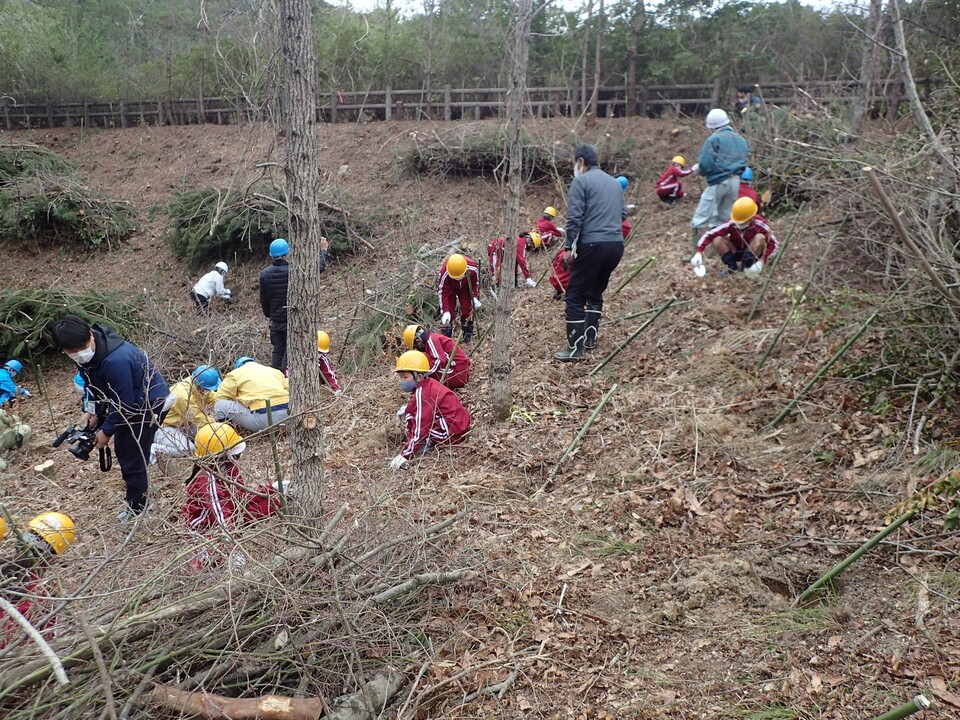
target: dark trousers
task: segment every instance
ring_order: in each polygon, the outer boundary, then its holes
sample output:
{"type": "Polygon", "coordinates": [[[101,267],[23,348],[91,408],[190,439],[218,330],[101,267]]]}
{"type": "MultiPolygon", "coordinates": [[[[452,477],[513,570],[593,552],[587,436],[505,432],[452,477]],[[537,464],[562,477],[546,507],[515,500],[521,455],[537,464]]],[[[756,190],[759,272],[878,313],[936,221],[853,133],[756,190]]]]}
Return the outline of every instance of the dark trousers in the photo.
{"type": "Polygon", "coordinates": [[[270,329],[270,338],[272,349],[271,366],[281,371],[285,369],[287,364],[287,326],[286,322],[280,323],[271,322],[270,329]]]}
{"type": "Polygon", "coordinates": [[[585,318],[585,310],[588,305],[598,311],[602,309],[603,293],[607,287],[610,277],[622,258],[624,251],[623,242],[605,242],[581,246],[578,250],[577,256],[573,263],[569,283],[566,290],[566,321],[571,322],[582,322],[585,318]]]}
{"type": "Polygon", "coordinates": [[[190,295],[195,303],[198,312],[205,312],[209,310],[209,299],[205,296],[199,295],[195,292],[191,291],[190,295]]]}
{"type": "Polygon", "coordinates": [[[148,415],[140,418],[129,419],[117,429],[113,437],[115,454],[126,488],[126,503],[133,511],[138,513],[143,510],[147,499],[148,485],[147,464],[157,427],[152,421],[152,417],[148,415]]]}

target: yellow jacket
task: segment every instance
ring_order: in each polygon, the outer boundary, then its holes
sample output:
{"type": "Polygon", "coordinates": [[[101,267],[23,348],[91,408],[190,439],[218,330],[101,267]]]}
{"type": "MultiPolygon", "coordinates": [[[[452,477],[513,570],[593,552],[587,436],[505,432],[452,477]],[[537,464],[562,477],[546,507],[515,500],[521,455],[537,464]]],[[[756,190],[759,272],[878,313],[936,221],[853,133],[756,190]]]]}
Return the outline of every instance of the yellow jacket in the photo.
{"type": "Polygon", "coordinates": [[[289,400],[289,385],[287,377],[279,370],[253,362],[248,362],[240,367],[226,374],[215,396],[215,400],[235,400],[254,411],[261,410],[267,406],[265,400],[269,399],[273,407],[287,404],[289,400]]]}
{"type": "Polygon", "coordinates": [[[212,421],[212,417],[208,416],[207,411],[212,408],[214,394],[195,386],[190,378],[186,378],[173,385],[170,389],[170,394],[176,398],[175,402],[169,409],[163,423],[163,427],[177,427],[181,428],[196,427],[212,421]]]}

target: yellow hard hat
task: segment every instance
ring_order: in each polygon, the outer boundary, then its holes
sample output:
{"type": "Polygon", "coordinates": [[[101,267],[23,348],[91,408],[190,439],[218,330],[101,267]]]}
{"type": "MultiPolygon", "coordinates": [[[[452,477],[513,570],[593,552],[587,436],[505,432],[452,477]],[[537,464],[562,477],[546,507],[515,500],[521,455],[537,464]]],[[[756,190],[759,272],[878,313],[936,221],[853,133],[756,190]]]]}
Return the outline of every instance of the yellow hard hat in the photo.
{"type": "Polygon", "coordinates": [[[330,339],[328,333],[322,330],[317,330],[317,347],[319,351],[325,353],[329,351],[330,347],[330,339]]]}
{"type": "Polygon", "coordinates": [[[460,254],[452,254],[447,261],[447,272],[450,277],[455,280],[459,280],[463,278],[467,271],[467,262],[465,257],[460,254]]]}
{"type": "Polygon", "coordinates": [[[535,232],[530,232],[530,237],[533,243],[534,249],[538,249],[541,247],[542,241],[541,235],[537,232],[533,231],[535,232]]]}
{"type": "Polygon", "coordinates": [[[684,157],[680,155],[677,155],[672,158],[672,162],[683,166],[687,165],[684,157]]]}
{"type": "Polygon", "coordinates": [[[545,207],[545,209],[543,214],[552,218],[557,218],[557,212],[556,208],[552,206],[545,207]]]}
{"type": "Polygon", "coordinates": [[[212,456],[225,452],[230,455],[237,455],[243,452],[246,446],[242,438],[233,427],[225,423],[216,422],[202,425],[198,430],[195,437],[195,457],[200,458],[212,456]]]}
{"type": "Polygon", "coordinates": [[[8,531],[8,526],[6,521],[2,515],[0,515],[0,540],[2,540],[6,535],[8,531]]]}
{"type": "Polygon", "coordinates": [[[743,223],[748,221],[754,217],[758,211],[757,203],[752,199],[748,197],[741,197],[734,202],[731,214],[731,220],[736,223],[743,223]]]}
{"type": "Polygon", "coordinates": [[[410,350],[414,349],[415,342],[418,334],[422,331],[422,327],[418,324],[411,324],[406,327],[403,333],[403,344],[410,350]]]}
{"type": "Polygon", "coordinates": [[[399,372],[403,371],[419,373],[427,373],[430,369],[430,364],[426,355],[420,351],[414,350],[408,350],[399,357],[396,364],[395,372],[399,372]]]}
{"type": "Polygon", "coordinates": [[[68,515],[58,512],[46,512],[35,517],[27,523],[26,531],[38,537],[46,543],[55,554],[62,554],[76,540],[77,532],[75,523],[68,515]]]}

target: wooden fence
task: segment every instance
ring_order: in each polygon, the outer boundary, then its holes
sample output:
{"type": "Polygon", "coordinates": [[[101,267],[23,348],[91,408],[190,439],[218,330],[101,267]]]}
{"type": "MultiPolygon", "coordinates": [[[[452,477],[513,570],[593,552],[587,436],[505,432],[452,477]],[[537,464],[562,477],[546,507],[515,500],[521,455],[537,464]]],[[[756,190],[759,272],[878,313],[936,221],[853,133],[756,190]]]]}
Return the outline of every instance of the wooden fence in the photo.
{"type": "MultiPolygon", "coordinates": [[[[68,126],[119,128],[142,125],[233,124],[270,120],[272,111],[270,103],[259,103],[244,97],[221,97],[168,100],[88,101],[80,103],[17,104],[10,96],[0,99],[0,129],[49,128],[68,126]]],[[[334,91],[319,94],[316,111],[318,121],[333,123],[399,119],[474,120],[499,116],[503,109],[507,90],[503,88],[477,88],[457,89],[445,87],[428,92],[424,90],[334,91]]],[[[727,107],[733,104],[733,92],[716,81],[710,84],[638,86],[636,103],[628,107],[626,86],[610,86],[599,89],[595,108],[599,117],[634,115],[654,117],[666,112],[691,115],[702,114],[711,107],[727,107]]],[[[857,91],[857,81],[816,81],[807,83],[777,83],[762,86],[765,103],[785,106],[827,104],[851,98],[857,91]]],[[[584,111],[585,101],[577,87],[541,87],[528,89],[527,112],[532,117],[577,116],[584,111]]],[[[903,89],[895,82],[873,98],[875,104],[893,105],[894,111],[901,101],[903,89]]],[[[927,95],[940,82],[929,78],[918,83],[927,95]]]]}

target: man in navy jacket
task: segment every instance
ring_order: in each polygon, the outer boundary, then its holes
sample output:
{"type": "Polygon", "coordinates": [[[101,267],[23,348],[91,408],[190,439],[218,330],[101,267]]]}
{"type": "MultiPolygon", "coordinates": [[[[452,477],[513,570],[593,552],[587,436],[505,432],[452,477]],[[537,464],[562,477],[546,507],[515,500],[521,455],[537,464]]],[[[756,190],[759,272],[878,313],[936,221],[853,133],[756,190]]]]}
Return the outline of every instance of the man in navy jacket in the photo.
{"type": "Polygon", "coordinates": [[[147,505],[148,480],[147,465],[151,445],[165,409],[164,405],[169,393],[166,383],[142,350],[107,326],[95,323],[91,325],[79,317],[67,314],[53,326],[53,340],[76,364],[94,406],[94,412],[84,412],[83,423],[86,428],[98,427],[96,435],[96,448],[103,449],[113,440],[116,456],[126,488],[126,506],[117,517],[122,521],[128,520],[144,511],[147,505]]]}

